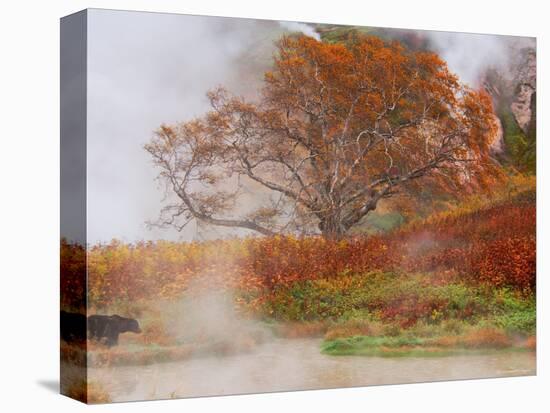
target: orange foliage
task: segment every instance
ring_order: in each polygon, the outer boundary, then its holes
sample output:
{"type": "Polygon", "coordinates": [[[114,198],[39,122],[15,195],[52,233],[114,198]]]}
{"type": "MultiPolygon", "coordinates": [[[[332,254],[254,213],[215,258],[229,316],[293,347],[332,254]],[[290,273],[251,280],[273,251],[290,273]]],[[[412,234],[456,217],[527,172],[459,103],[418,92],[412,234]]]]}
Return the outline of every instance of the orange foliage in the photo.
{"type": "Polygon", "coordinates": [[[479,329],[473,330],[463,335],[457,336],[444,336],[438,337],[429,341],[430,344],[439,347],[455,347],[460,346],[473,349],[490,348],[502,348],[511,346],[513,343],[510,337],[509,337],[503,332],[499,330],[491,328],[483,328],[479,329]]]}
{"type": "MultiPolygon", "coordinates": [[[[114,241],[109,244],[92,246],[88,252],[88,302],[90,307],[100,308],[109,306],[116,301],[135,301],[178,297],[191,286],[195,288],[239,290],[245,293],[246,299],[241,296],[237,301],[238,309],[257,305],[278,287],[290,285],[296,281],[336,277],[343,273],[358,274],[373,271],[433,272],[429,282],[447,282],[457,277],[468,283],[511,287],[527,293],[535,291],[536,241],[535,237],[536,213],[534,204],[505,202],[471,212],[442,215],[388,234],[368,237],[359,236],[339,241],[316,237],[297,238],[280,236],[183,243],[161,241],[126,244],[114,241]]],[[[71,305],[85,289],[82,267],[85,262],[84,248],[63,242],[61,246],[62,254],[62,299],[71,305]]],[[[399,301],[387,305],[382,317],[391,321],[400,314],[410,314],[408,318],[399,320],[405,324],[413,324],[416,320],[428,317],[446,306],[444,301],[417,302],[400,296],[399,301]]],[[[465,312],[476,310],[465,308],[465,312]]]]}
{"type": "Polygon", "coordinates": [[[65,239],[62,239],[60,253],[60,272],[61,308],[68,310],[80,311],[85,310],[86,296],[86,252],[84,247],[77,244],[67,242],[65,239]]]}
{"type": "Polygon", "coordinates": [[[487,328],[475,330],[461,338],[460,343],[468,348],[502,348],[510,346],[512,343],[511,339],[503,332],[495,329],[487,328]]]}
{"type": "Polygon", "coordinates": [[[309,237],[300,239],[291,237],[274,237],[266,239],[254,239],[249,241],[249,248],[250,254],[247,262],[250,272],[260,279],[263,286],[272,289],[280,285],[287,285],[298,280],[332,277],[343,272],[357,273],[379,269],[387,270],[394,269],[399,262],[397,257],[389,251],[389,244],[382,237],[374,236],[369,238],[361,237],[338,241],[329,240],[319,237],[309,237]]]}
{"type": "Polygon", "coordinates": [[[414,226],[393,236],[405,238],[410,245],[415,239],[420,243],[428,237],[430,246],[420,254],[408,258],[405,266],[410,270],[423,270],[428,271],[446,269],[452,269],[469,281],[485,283],[495,286],[510,286],[527,292],[534,291],[536,282],[536,208],[534,204],[521,204],[505,203],[467,214],[444,217],[440,220],[433,220],[429,223],[414,226]]]}
{"type": "Polygon", "coordinates": [[[153,324],[150,324],[143,328],[141,334],[122,334],[119,339],[119,343],[128,343],[146,345],[170,346],[176,344],[174,338],[166,333],[165,327],[162,322],[157,321],[153,324]]]}
{"type": "Polygon", "coordinates": [[[297,322],[293,323],[287,323],[278,325],[275,332],[277,335],[286,338],[294,338],[315,337],[319,337],[323,336],[326,332],[328,328],[328,324],[321,322],[297,322]]]}
{"type": "Polygon", "coordinates": [[[530,336],[526,341],[525,345],[527,349],[534,351],[536,351],[536,336],[530,336]]]}
{"type": "Polygon", "coordinates": [[[351,320],[346,323],[341,324],[329,329],[324,336],[325,340],[333,340],[339,338],[351,337],[356,336],[370,336],[375,335],[378,333],[377,329],[372,327],[371,323],[365,320],[351,320]]]}

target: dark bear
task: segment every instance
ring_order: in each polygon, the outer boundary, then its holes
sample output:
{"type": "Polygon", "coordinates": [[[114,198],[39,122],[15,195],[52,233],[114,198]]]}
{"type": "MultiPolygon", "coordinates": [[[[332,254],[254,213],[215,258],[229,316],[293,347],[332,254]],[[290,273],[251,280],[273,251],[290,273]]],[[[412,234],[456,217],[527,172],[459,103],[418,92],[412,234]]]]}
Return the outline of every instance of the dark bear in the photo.
{"type": "Polygon", "coordinates": [[[62,310],[60,313],[60,335],[61,339],[68,343],[84,342],[86,338],[86,316],[82,314],[78,313],[74,313],[68,312],[62,310]]]}
{"type": "Polygon", "coordinates": [[[101,342],[103,342],[110,347],[118,344],[118,338],[120,333],[128,332],[141,333],[141,330],[138,321],[134,319],[122,317],[118,315],[93,315],[88,317],[88,328],[89,338],[101,342]]]}

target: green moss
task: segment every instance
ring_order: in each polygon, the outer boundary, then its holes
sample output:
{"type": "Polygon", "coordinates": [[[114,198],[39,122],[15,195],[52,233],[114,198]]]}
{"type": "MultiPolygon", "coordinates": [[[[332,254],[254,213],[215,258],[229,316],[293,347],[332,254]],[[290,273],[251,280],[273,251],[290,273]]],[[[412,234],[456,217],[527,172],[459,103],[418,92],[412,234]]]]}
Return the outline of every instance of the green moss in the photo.
{"type": "Polygon", "coordinates": [[[388,232],[398,227],[403,224],[405,220],[403,216],[398,212],[385,213],[381,213],[373,212],[367,216],[364,224],[366,233],[379,233],[388,232]]]}
{"type": "Polygon", "coordinates": [[[348,40],[352,36],[359,34],[373,34],[373,29],[368,27],[356,26],[329,26],[323,25],[317,30],[319,30],[322,41],[328,43],[335,43],[344,42],[348,40]]]}
{"type": "Polygon", "coordinates": [[[519,127],[511,111],[507,105],[501,104],[498,110],[498,116],[502,124],[503,132],[503,142],[504,140],[507,161],[513,166],[521,171],[529,173],[534,173],[536,168],[536,125],[531,124],[527,134],[519,127]]]}

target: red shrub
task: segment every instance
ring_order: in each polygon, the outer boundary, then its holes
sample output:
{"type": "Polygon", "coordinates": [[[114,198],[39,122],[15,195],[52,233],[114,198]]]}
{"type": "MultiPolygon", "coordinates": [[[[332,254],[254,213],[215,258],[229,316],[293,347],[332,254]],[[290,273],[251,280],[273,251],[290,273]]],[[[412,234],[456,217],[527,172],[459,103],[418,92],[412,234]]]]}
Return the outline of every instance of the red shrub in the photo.
{"type": "MultiPolygon", "coordinates": [[[[344,272],[359,274],[372,271],[392,271],[402,269],[409,272],[435,272],[433,279],[444,284],[454,277],[459,277],[469,282],[511,287],[528,292],[535,289],[536,251],[536,211],[533,203],[513,203],[509,202],[479,210],[432,218],[385,235],[354,237],[339,241],[327,240],[320,237],[269,237],[182,243],[160,241],[125,244],[115,241],[90,247],[87,252],[83,247],[62,242],[61,247],[62,299],[65,306],[76,307],[84,305],[82,299],[87,290],[89,304],[96,307],[107,306],[116,300],[129,301],[178,297],[191,285],[195,288],[218,289],[240,289],[246,292],[272,291],[275,287],[301,280],[335,277],[344,272]],[[87,269],[88,285],[85,276],[87,269]]],[[[445,303],[414,303],[406,301],[393,303],[400,313],[408,312],[412,315],[404,323],[413,323],[416,319],[425,317],[445,303]]],[[[265,294],[250,294],[249,302],[260,303],[265,294]]],[[[388,309],[384,317],[392,319],[392,310],[388,309]]]]}
{"type": "Polygon", "coordinates": [[[381,313],[382,320],[391,321],[397,320],[402,328],[407,328],[415,324],[420,320],[424,320],[428,321],[436,318],[438,314],[442,314],[448,306],[448,300],[434,298],[428,299],[420,299],[416,296],[412,295],[410,296],[398,297],[392,301],[383,305],[381,313]]]}
{"type": "Polygon", "coordinates": [[[249,252],[245,264],[247,269],[261,279],[263,285],[270,289],[277,285],[286,284],[299,280],[332,277],[346,271],[357,273],[375,270],[391,270],[397,266],[398,260],[389,243],[380,237],[360,237],[339,241],[326,240],[320,237],[297,238],[289,237],[274,237],[266,239],[254,239],[249,242],[249,252]]]}
{"type": "Polygon", "coordinates": [[[484,283],[496,286],[507,286],[528,292],[535,290],[536,278],[536,213],[535,206],[531,204],[522,205],[506,204],[464,215],[449,217],[423,225],[410,228],[406,231],[402,231],[400,236],[408,239],[405,244],[415,243],[414,235],[420,233],[430,233],[432,247],[418,255],[411,255],[404,261],[404,267],[409,271],[453,270],[467,280],[476,283],[484,283]]]}

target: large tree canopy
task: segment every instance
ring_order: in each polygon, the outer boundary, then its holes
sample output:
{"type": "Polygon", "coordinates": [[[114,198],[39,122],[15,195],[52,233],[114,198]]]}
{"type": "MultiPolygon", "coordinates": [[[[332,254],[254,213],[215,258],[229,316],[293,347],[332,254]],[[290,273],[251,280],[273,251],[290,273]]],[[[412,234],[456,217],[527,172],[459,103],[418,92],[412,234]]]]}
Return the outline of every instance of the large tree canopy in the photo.
{"type": "Polygon", "coordinates": [[[146,148],[161,171],[160,175],[177,202],[165,205],[160,222],[181,228],[194,219],[214,225],[244,228],[268,235],[287,232],[318,233],[331,238],[340,238],[377,207],[379,200],[393,196],[403,189],[419,183],[458,193],[467,187],[485,185],[493,167],[489,155],[489,147],[496,130],[490,98],[483,92],[475,91],[461,84],[435,53],[409,51],[396,42],[388,44],[376,37],[357,37],[344,44],[328,44],[304,36],[282,38],[278,43],[273,70],[265,74],[265,84],[257,101],[247,101],[220,88],[208,93],[212,109],[202,117],[172,126],[162,125],[146,148]],[[247,205],[248,211],[242,213],[243,188],[252,186],[271,194],[257,205],[247,205]]]}

